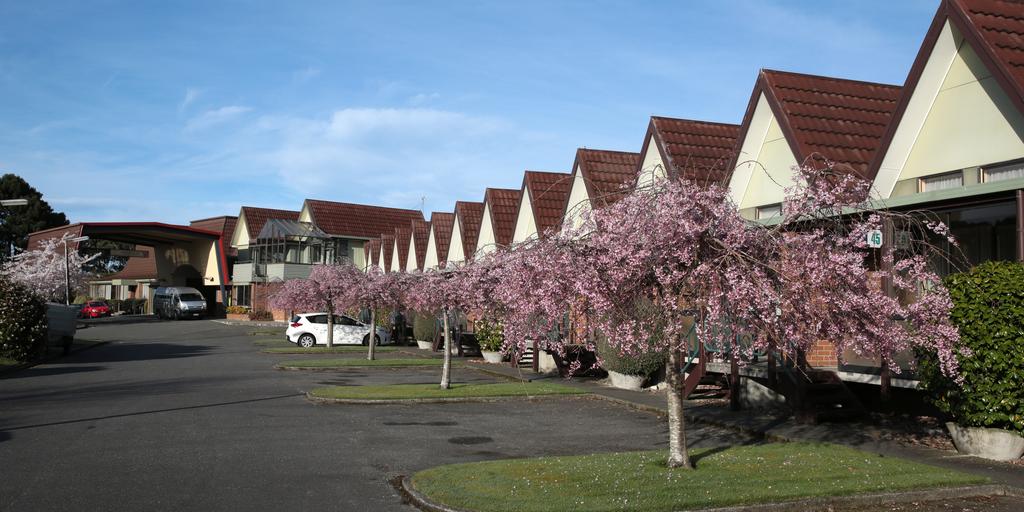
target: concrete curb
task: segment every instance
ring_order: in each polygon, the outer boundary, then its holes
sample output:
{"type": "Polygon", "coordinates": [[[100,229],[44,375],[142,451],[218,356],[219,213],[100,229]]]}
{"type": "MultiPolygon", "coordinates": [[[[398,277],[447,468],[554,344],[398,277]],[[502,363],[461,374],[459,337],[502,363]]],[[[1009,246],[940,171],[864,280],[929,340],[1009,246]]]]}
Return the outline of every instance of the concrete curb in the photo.
{"type": "Polygon", "coordinates": [[[72,349],[66,355],[62,354],[48,357],[35,361],[22,363],[0,370],[0,378],[13,374],[19,371],[39,365],[55,361],[68,356],[110,343],[110,341],[101,341],[82,346],[76,349],[72,349]]]}
{"type": "Polygon", "coordinates": [[[211,319],[212,322],[224,325],[235,326],[262,327],[287,327],[288,322],[280,321],[242,321],[218,319],[211,319]]]}
{"type": "MultiPolygon", "coordinates": [[[[1023,497],[1024,493],[1010,487],[1001,485],[979,485],[978,486],[944,487],[902,492],[879,493],[806,499],[763,504],[700,509],[689,509],[707,512],[788,512],[792,510],[830,510],[837,506],[868,506],[892,503],[924,502],[946,499],[992,496],[1006,496],[1023,497]]],[[[404,499],[417,508],[427,512],[474,512],[464,509],[453,508],[433,501],[412,487],[410,476],[402,476],[398,488],[404,499]]]]}
{"type": "Polygon", "coordinates": [[[582,394],[555,394],[519,396],[470,397],[434,398],[390,399],[373,400],[369,399],[344,399],[316,397],[310,393],[306,393],[307,400],[319,404],[382,405],[415,404],[460,403],[490,403],[516,401],[524,401],[528,402],[561,399],[590,399],[590,395],[582,394]]]}
{"type": "MultiPolygon", "coordinates": [[[[369,368],[387,370],[418,368],[440,368],[441,365],[351,365],[331,367],[305,367],[283,366],[278,364],[273,366],[273,369],[281,371],[340,371],[348,369],[365,369],[369,368]]],[[[454,363],[451,368],[457,368],[454,363]]]]}

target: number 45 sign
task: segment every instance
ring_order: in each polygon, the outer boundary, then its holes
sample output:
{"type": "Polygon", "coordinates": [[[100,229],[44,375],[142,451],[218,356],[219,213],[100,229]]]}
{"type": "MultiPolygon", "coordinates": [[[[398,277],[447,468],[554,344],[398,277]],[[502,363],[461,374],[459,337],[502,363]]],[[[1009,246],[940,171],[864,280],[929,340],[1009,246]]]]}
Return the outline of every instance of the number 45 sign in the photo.
{"type": "Polygon", "coordinates": [[[871,230],[866,233],[866,242],[868,247],[873,248],[881,248],[883,244],[883,233],[879,230],[871,230]]]}

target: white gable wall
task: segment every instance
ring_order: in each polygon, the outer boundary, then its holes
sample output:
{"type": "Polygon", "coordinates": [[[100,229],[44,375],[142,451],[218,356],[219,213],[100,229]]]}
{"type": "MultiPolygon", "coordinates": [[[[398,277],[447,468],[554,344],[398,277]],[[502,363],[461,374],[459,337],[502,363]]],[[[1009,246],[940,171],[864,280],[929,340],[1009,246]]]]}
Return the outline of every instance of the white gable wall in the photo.
{"type": "Polygon", "coordinates": [[[449,246],[449,250],[447,262],[454,263],[459,263],[464,261],[464,251],[462,239],[462,235],[460,225],[460,220],[457,215],[454,220],[452,238],[449,246]]]}
{"type": "Polygon", "coordinates": [[[489,204],[484,205],[483,217],[475,253],[478,257],[487,254],[496,250],[496,238],[494,228],[492,224],[489,204]]]}
{"type": "Polygon", "coordinates": [[[742,145],[737,164],[729,184],[731,199],[742,210],[780,203],[784,197],[784,188],[793,185],[793,168],[797,165],[797,161],[763,93],[758,100],[742,145]]]}
{"type": "Polygon", "coordinates": [[[406,267],[406,272],[411,272],[418,269],[416,258],[415,243],[415,235],[409,237],[410,238],[408,250],[407,254],[406,267]]]}
{"type": "Polygon", "coordinates": [[[425,270],[433,269],[438,267],[440,263],[437,251],[437,246],[435,238],[435,226],[432,222],[428,237],[426,257],[425,255],[424,271],[425,270]]]}
{"type": "Polygon", "coordinates": [[[582,176],[582,171],[578,165],[573,174],[573,181],[566,210],[563,214],[563,226],[575,229],[579,228],[583,222],[582,218],[587,212],[591,211],[591,202],[586,187],[585,181],[582,176]]]}
{"type": "Polygon", "coordinates": [[[1006,161],[1024,157],[1024,119],[962,34],[947,21],[933,49],[890,146],[884,157],[875,181],[876,194],[888,198],[899,181],[1006,161]]]}
{"type": "Polygon", "coordinates": [[[298,222],[304,222],[313,223],[311,212],[308,207],[307,203],[304,203],[299,215],[298,222]]]}
{"type": "Polygon", "coordinates": [[[398,246],[399,242],[398,238],[396,236],[393,246],[391,257],[391,272],[398,272],[400,271],[398,246]]]}
{"type": "Polygon", "coordinates": [[[237,223],[230,242],[231,247],[246,249],[250,242],[248,234],[247,222],[244,213],[240,213],[237,223]]]}
{"type": "Polygon", "coordinates": [[[637,181],[637,188],[644,188],[652,185],[658,180],[667,178],[667,172],[659,150],[652,134],[647,142],[647,149],[644,155],[637,181]]]}
{"type": "Polygon", "coordinates": [[[522,192],[522,200],[519,207],[512,243],[519,243],[538,237],[538,231],[535,219],[533,214],[532,203],[528,188],[524,188],[522,192]]]}

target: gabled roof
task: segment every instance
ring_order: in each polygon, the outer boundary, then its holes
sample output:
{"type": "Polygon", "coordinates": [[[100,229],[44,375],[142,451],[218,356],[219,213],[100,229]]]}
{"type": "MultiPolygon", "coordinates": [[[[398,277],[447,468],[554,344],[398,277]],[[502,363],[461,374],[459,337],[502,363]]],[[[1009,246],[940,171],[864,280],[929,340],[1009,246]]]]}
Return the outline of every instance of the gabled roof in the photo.
{"type": "Polygon", "coordinates": [[[311,199],[307,199],[305,203],[311,213],[313,222],[321,229],[331,235],[364,238],[374,238],[385,232],[390,232],[399,227],[408,227],[410,222],[414,219],[424,220],[422,214],[419,210],[402,209],[311,199]]]}
{"type": "Polygon", "coordinates": [[[190,222],[190,226],[193,227],[221,233],[223,238],[226,242],[231,240],[238,220],[237,216],[218,216],[204,219],[194,220],[190,222]]]}
{"type": "Polygon", "coordinates": [[[499,246],[505,247],[511,244],[514,233],[517,209],[521,194],[521,189],[508,189],[486,188],[484,200],[490,215],[490,219],[483,219],[491,222],[495,237],[495,243],[499,246]]]}
{"type": "Polygon", "coordinates": [[[411,229],[408,227],[401,227],[394,230],[395,249],[397,254],[399,268],[394,270],[398,270],[403,272],[407,271],[407,266],[409,246],[411,237],[411,229]]]}
{"type": "Polygon", "coordinates": [[[395,247],[395,238],[394,234],[380,234],[380,240],[381,256],[383,259],[383,267],[385,272],[390,272],[392,269],[391,264],[395,247]]]}
{"type": "MultiPolygon", "coordinates": [[[[838,169],[857,174],[866,179],[873,179],[869,166],[880,145],[896,107],[901,90],[899,86],[771,70],[760,70],[742,125],[739,141],[745,140],[759,98],[763,93],[798,163],[811,163],[814,157],[822,157],[835,163],[838,169]]],[[[729,169],[735,168],[738,162],[738,154],[733,156],[729,169]]]]}
{"type": "Polygon", "coordinates": [[[871,164],[870,172],[872,177],[876,174],[897,130],[947,20],[958,29],[1020,112],[1024,113],[1024,4],[1017,0],[943,0],[938,9],[905,82],[902,94],[882,141],[881,146],[871,164]]]}
{"type": "MultiPolygon", "coordinates": [[[[411,224],[411,229],[413,245],[415,252],[416,266],[416,270],[423,270],[424,268],[427,251],[427,247],[431,224],[422,220],[414,219],[411,224]]],[[[406,269],[411,271],[412,269],[406,269]]]]}
{"type": "Polygon", "coordinates": [[[455,207],[455,214],[458,219],[464,255],[462,255],[465,261],[471,261],[475,253],[483,216],[484,204],[481,202],[457,201],[455,207]]]}
{"type": "MultiPolygon", "coordinates": [[[[241,210],[240,216],[244,216],[246,223],[247,233],[250,240],[255,240],[262,229],[267,220],[271,218],[276,218],[297,221],[300,215],[299,211],[284,210],[243,206],[241,210]]],[[[231,237],[225,237],[226,240],[231,240],[231,237]]]]}
{"type": "MultiPolygon", "coordinates": [[[[558,227],[562,220],[564,209],[572,187],[572,175],[568,173],[533,171],[525,171],[521,194],[516,209],[518,213],[528,193],[533,216],[539,236],[543,236],[547,230],[558,227]]],[[[515,223],[512,231],[515,233],[515,223]]],[[[518,223],[518,215],[515,222],[518,223]]]]}
{"type": "Polygon", "coordinates": [[[372,239],[367,241],[364,247],[364,252],[366,255],[366,261],[369,265],[378,266],[380,261],[380,253],[381,243],[380,239],[372,239]]]}
{"type": "Polygon", "coordinates": [[[455,217],[455,213],[437,212],[432,212],[430,222],[434,236],[435,246],[438,262],[443,262],[447,261],[455,217]]]}
{"type": "MultiPolygon", "coordinates": [[[[625,196],[628,192],[624,185],[635,182],[637,169],[641,161],[641,155],[637,153],[579,148],[576,153],[573,169],[573,174],[579,169],[585,184],[590,201],[598,208],[612,203],[625,196]]],[[[563,211],[568,205],[569,198],[567,195],[563,211]]]]}
{"type": "MultiPolygon", "coordinates": [[[[731,175],[730,163],[735,153],[740,129],[740,125],[652,116],[640,155],[646,155],[652,138],[656,144],[669,176],[675,179],[681,176],[687,179],[701,183],[726,183],[731,175]]],[[[637,175],[644,170],[639,168],[642,164],[642,159],[635,171],[637,175]]]]}

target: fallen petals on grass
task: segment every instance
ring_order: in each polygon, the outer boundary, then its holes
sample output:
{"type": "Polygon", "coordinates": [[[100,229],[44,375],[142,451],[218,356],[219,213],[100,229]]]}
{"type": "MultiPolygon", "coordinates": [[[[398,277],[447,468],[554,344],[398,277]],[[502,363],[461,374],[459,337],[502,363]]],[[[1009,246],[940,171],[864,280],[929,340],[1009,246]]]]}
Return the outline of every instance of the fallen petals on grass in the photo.
{"type": "Polygon", "coordinates": [[[697,470],[667,469],[665,450],[494,461],[441,466],[416,473],[412,478],[413,487],[434,502],[455,508],[482,512],[579,510],[584,511],[667,511],[777,502],[809,498],[898,491],[985,483],[984,478],[831,444],[807,443],[779,443],[774,444],[691,450],[697,470]]]}
{"type": "Polygon", "coordinates": [[[317,388],[309,392],[311,396],[319,398],[358,400],[440,399],[447,398],[459,399],[470,398],[521,397],[556,395],[574,395],[587,394],[582,390],[561,384],[541,382],[509,382],[507,383],[475,384],[453,384],[449,390],[442,389],[436,384],[417,384],[354,386],[334,386],[317,388]]]}
{"type": "Polygon", "coordinates": [[[315,369],[353,367],[425,367],[440,366],[444,363],[442,359],[417,358],[406,359],[398,358],[385,358],[370,360],[359,358],[349,358],[345,359],[316,359],[283,361],[276,366],[283,368],[315,369]]]}

